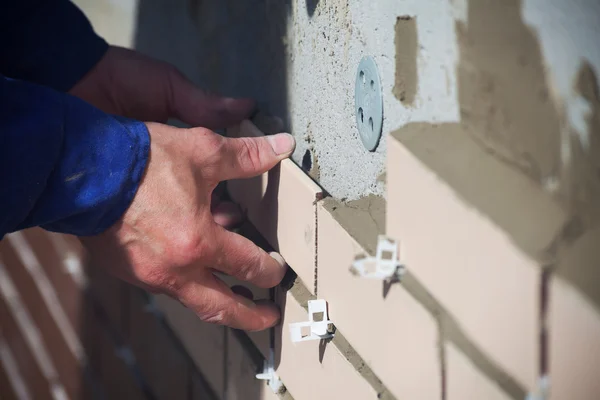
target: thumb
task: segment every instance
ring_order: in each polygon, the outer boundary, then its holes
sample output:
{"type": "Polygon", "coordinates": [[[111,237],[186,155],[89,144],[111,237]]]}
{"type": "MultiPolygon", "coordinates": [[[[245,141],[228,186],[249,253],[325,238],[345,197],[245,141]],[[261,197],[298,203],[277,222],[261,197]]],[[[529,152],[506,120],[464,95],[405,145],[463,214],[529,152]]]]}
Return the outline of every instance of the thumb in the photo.
{"type": "Polygon", "coordinates": [[[223,97],[207,93],[196,86],[180,73],[178,72],[172,74],[170,81],[171,85],[170,114],[193,127],[200,126],[212,129],[219,129],[226,128],[239,123],[253,112],[256,103],[251,99],[239,99],[223,97]]]}
{"type": "Polygon", "coordinates": [[[266,172],[275,166],[282,160],[289,157],[292,153],[295,147],[295,141],[292,135],[285,133],[259,137],[223,138],[224,143],[220,150],[220,156],[218,162],[218,167],[214,169],[218,174],[217,181],[254,177],[266,172]]]}

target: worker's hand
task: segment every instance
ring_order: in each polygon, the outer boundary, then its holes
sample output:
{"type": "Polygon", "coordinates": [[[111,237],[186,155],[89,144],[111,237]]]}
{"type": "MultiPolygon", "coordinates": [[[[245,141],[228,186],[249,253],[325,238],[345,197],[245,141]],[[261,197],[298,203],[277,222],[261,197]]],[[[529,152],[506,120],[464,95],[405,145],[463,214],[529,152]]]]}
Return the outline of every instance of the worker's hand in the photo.
{"type": "MultiPolygon", "coordinates": [[[[144,121],[165,122],[170,118],[176,118],[192,126],[200,126],[212,129],[225,128],[238,123],[249,116],[254,107],[254,101],[247,99],[235,99],[209,95],[191,83],[173,66],[127,49],[111,46],[101,60],[82,80],[71,89],[70,93],[82,99],[107,113],[123,116],[144,121]]],[[[212,205],[214,216],[218,223],[226,227],[234,226],[241,221],[242,215],[238,207],[227,201],[221,202],[219,194],[214,192],[212,205]]]]}
{"type": "Polygon", "coordinates": [[[171,65],[123,48],[111,46],[103,57],[89,73],[70,90],[70,94],[75,95],[105,112],[144,121],[165,122],[170,118],[176,118],[192,126],[199,126],[215,129],[223,128],[236,124],[249,115],[255,106],[251,99],[234,99],[209,95],[195,86],[171,65]]]}
{"type": "Polygon", "coordinates": [[[282,134],[257,138],[225,138],[205,128],[180,129],[157,123],[147,123],[151,139],[151,154],[144,178],[130,207],[119,222],[100,235],[81,239],[94,258],[100,260],[119,277],[153,292],[169,294],[196,312],[202,320],[247,330],[261,330],[275,325],[279,319],[279,310],[271,303],[256,303],[232,292],[213,272],[218,271],[265,288],[273,287],[281,281],[285,273],[284,260],[277,254],[269,255],[246,238],[226,230],[215,221],[211,211],[211,193],[220,181],[236,178],[246,178],[262,174],[290,155],[295,147],[292,135],[282,134]]]}

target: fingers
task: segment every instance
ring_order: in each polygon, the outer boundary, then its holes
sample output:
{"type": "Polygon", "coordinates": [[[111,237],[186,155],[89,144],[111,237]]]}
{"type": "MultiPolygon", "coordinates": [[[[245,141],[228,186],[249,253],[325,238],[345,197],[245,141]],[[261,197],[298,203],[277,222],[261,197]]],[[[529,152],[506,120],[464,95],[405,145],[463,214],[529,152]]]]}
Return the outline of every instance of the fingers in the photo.
{"type": "Polygon", "coordinates": [[[219,180],[225,180],[247,178],[257,176],[270,170],[282,160],[289,157],[295,149],[295,141],[292,135],[285,133],[279,134],[253,138],[246,137],[240,138],[224,138],[224,144],[221,149],[219,157],[218,176],[219,180]]]}
{"type": "Polygon", "coordinates": [[[262,301],[256,303],[241,295],[235,293],[223,282],[213,274],[209,274],[199,285],[203,286],[192,285],[183,293],[182,302],[188,307],[194,310],[203,321],[225,325],[237,329],[252,331],[264,330],[277,324],[280,317],[279,309],[273,303],[262,301]]]}
{"type": "Polygon", "coordinates": [[[273,253],[269,254],[248,239],[242,236],[219,227],[214,232],[216,241],[219,245],[214,256],[213,268],[240,280],[250,282],[259,287],[264,288],[270,288],[275,286],[280,283],[284,276],[287,269],[285,262],[279,253],[273,253]]]}
{"type": "Polygon", "coordinates": [[[206,127],[212,129],[219,129],[229,127],[240,122],[251,114],[255,106],[255,102],[250,99],[238,99],[222,97],[208,94],[197,87],[186,78],[179,71],[172,71],[170,79],[171,85],[170,114],[190,125],[206,127]]]}

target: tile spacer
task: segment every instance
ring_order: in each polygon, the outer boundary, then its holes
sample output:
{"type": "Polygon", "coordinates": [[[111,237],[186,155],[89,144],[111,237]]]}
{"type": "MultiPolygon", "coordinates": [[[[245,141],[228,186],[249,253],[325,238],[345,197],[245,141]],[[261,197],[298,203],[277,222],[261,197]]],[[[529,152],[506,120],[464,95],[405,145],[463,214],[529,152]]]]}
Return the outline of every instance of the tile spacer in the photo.
{"type": "Polygon", "coordinates": [[[327,306],[327,301],[320,299],[316,300],[308,300],[308,321],[289,324],[291,338],[292,342],[300,342],[304,341],[326,339],[334,337],[334,333],[332,333],[330,327],[334,324],[328,319],[327,306]]]}
{"type": "Polygon", "coordinates": [[[525,400],[544,400],[548,399],[550,388],[550,380],[549,376],[545,375],[541,377],[540,376],[537,386],[534,391],[528,394],[525,400]]]}
{"type": "Polygon", "coordinates": [[[379,235],[376,253],[375,257],[368,256],[364,258],[355,259],[350,269],[352,273],[363,278],[372,279],[388,280],[399,279],[405,271],[405,268],[399,260],[398,249],[398,243],[394,240],[383,235],[379,235]]]}
{"type": "Polygon", "coordinates": [[[270,355],[269,359],[265,359],[263,365],[263,372],[256,374],[256,379],[261,380],[265,380],[270,388],[274,393],[278,393],[283,386],[282,382],[275,371],[273,350],[271,349],[270,355]]]}

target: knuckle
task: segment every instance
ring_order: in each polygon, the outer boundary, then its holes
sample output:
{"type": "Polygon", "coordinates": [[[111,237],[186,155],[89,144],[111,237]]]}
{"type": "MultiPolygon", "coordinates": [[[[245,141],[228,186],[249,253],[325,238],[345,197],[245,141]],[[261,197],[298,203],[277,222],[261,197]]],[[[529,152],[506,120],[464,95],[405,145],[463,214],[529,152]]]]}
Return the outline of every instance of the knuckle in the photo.
{"type": "Polygon", "coordinates": [[[246,255],[238,273],[240,278],[246,281],[254,281],[261,276],[264,269],[261,262],[261,256],[259,251],[253,251],[246,255]]]}
{"type": "Polygon", "coordinates": [[[261,155],[261,148],[256,140],[254,140],[251,138],[240,138],[240,144],[237,156],[238,161],[241,166],[244,170],[250,170],[252,171],[260,169],[262,164],[261,155]]]}
{"type": "Polygon", "coordinates": [[[152,293],[158,293],[171,295],[178,292],[181,286],[180,281],[176,275],[171,273],[169,270],[154,268],[146,268],[140,272],[137,277],[141,283],[145,285],[152,293]]]}
{"type": "Polygon", "coordinates": [[[171,249],[172,255],[172,259],[176,261],[177,265],[186,266],[194,263],[205,256],[210,253],[210,243],[205,236],[200,234],[196,230],[188,233],[184,233],[175,238],[171,249]]]}
{"type": "Polygon", "coordinates": [[[192,139],[192,147],[198,157],[204,158],[208,155],[218,154],[224,146],[225,138],[209,129],[202,127],[195,127],[188,130],[192,139]]]}
{"type": "Polygon", "coordinates": [[[205,128],[193,128],[196,130],[195,135],[197,139],[193,148],[194,156],[201,168],[199,170],[205,178],[210,180],[216,178],[219,173],[219,170],[226,144],[226,138],[223,137],[205,128]]]}

